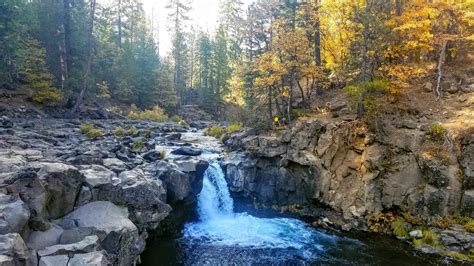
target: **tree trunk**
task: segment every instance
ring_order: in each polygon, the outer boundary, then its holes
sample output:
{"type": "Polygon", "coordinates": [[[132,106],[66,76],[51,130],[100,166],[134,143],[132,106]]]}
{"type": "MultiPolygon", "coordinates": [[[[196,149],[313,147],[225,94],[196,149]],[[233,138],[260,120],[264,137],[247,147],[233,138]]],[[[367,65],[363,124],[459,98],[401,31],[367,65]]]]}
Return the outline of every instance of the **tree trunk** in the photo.
{"type": "Polygon", "coordinates": [[[441,89],[442,91],[441,85],[443,73],[442,72],[442,68],[446,58],[446,52],[447,40],[443,41],[442,45],[438,62],[438,66],[437,68],[438,72],[437,85],[435,89],[435,94],[437,97],[438,100],[441,96],[441,89]]]}
{"type": "Polygon", "coordinates": [[[268,88],[268,98],[269,96],[268,104],[269,120],[270,128],[274,127],[273,126],[273,122],[272,105],[272,89],[270,85],[268,88]]]}
{"type": "Polygon", "coordinates": [[[117,24],[118,30],[117,43],[118,47],[122,48],[121,47],[122,39],[122,20],[121,13],[122,15],[121,5],[121,0],[118,0],[118,19],[117,24]]]}
{"type": "Polygon", "coordinates": [[[87,85],[92,63],[93,55],[93,33],[95,17],[96,1],[97,0],[91,0],[90,23],[89,34],[88,47],[88,51],[87,62],[85,67],[85,71],[83,79],[83,87],[78,97],[77,98],[76,102],[70,113],[72,115],[75,113],[82,103],[82,102],[87,91],[88,86],[87,85]]]}
{"type": "Polygon", "coordinates": [[[319,1],[317,0],[315,1],[316,3],[315,11],[317,15],[317,20],[315,24],[314,44],[314,55],[316,64],[319,68],[321,65],[321,41],[320,22],[319,5],[319,1]]]}

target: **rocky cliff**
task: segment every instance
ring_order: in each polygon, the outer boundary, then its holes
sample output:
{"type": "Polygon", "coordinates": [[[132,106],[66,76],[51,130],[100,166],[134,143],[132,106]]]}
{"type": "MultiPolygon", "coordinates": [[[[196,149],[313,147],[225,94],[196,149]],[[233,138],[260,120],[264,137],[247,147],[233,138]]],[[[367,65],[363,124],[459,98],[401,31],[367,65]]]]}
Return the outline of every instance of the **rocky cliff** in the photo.
{"type": "MultiPolygon", "coordinates": [[[[232,191],[254,199],[261,204],[287,209],[306,214],[308,210],[312,210],[325,206],[339,214],[342,219],[334,219],[346,228],[366,228],[367,218],[374,214],[390,212],[404,212],[427,223],[434,222],[443,217],[460,214],[472,218],[474,214],[474,189],[473,185],[474,149],[474,136],[472,128],[453,135],[435,125],[418,125],[408,120],[385,126],[383,134],[372,134],[363,122],[357,121],[312,120],[306,119],[289,129],[267,135],[256,135],[251,130],[234,133],[225,137],[224,142],[231,152],[223,164],[232,191]]],[[[460,229],[460,233],[468,237],[466,249],[474,247],[474,236],[460,229]]]]}

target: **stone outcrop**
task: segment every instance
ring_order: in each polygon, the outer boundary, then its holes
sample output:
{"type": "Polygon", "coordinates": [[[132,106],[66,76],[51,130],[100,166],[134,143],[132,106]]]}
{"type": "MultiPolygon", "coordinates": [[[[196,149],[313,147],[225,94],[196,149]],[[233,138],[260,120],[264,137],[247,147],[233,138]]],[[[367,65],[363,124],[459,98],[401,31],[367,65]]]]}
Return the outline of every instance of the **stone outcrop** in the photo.
{"type": "MultiPolygon", "coordinates": [[[[286,206],[290,205],[311,206],[322,204],[342,214],[345,221],[356,227],[363,226],[365,215],[396,209],[408,208],[411,213],[428,221],[434,220],[438,217],[461,212],[465,215],[473,217],[474,195],[470,187],[469,179],[472,169],[472,137],[461,145],[461,165],[456,160],[444,161],[435,157],[423,148],[426,134],[415,127],[400,127],[388,126],[385,134],[378,136],[371,134],[362,123],[356,121],[335,123],[322,120],[306,120],[280,134],[271,136],[253,135],[242,131],[225,137],[224,142],[233,152],[222,164],[232,191],[251,197],[268,206],[286,206]],[[464,185],[458,175],[463,172],[468,180],[464,180],[464,185]]],[[[451,153],[455,158],[457,153],[451,153]]]]}
{"type": "Polygon", "coordinates": [[[202,148],[181,142],[181,133],[189,129],[175,123],[155,123],[135,121],[104,121],[96,126],[104,131],[105,138],[91,140],[77,130],[84,122],[73,120],[52,120],[47,121],[16,121],[12,124],[7,122],[8,129],[0,131],[0,265],[65,265],[69,260],[69,265],[134,265],[139,262],[139,257],[144,248],[148,234],[163,227],[170,228],[179,226],[172,220],[164,222],[173,210],[171,206],[181,202],[192,203],[202,187],[202,176],[207,165],[200,156],[202,148]],[[169,158],[162,158],[165,153],[155,149],[156,144],[162,147],[172,146],[169,151],[184,147],[185,155],[173,155],[169,158]],[[117,127],[128,128],[135,127],[137,132],[125,137],[111,135],[117,127]],[[140,152],[132,147],[135,142],[145,143],[140,152]]]}

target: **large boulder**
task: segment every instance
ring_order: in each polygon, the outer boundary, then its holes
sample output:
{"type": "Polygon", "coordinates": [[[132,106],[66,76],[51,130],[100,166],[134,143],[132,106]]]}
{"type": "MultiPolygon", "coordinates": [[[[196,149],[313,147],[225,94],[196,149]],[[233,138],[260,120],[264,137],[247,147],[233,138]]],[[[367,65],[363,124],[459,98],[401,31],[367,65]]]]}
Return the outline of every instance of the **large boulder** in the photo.
{"type": "Polygon", "coordinates": [[[114,181],[119,181],[116,174],[112,171],[100,165],[90,165],[86,166],[82,166],[80,171],[85,177],[85,181],[89,187],[93,188],[102,185],[110,183],[114,181]]]}
{"type": "Polygon", "coordinates": [[[38,251],[37,253],[39,257],[53,256],[60,255],[66,255],[70,253],[76,254],[77,253],[85,253],[97,251],[100,246],[99,243],[99,238],[95,234],[91,236],[86,236],[83,240],[76,243],[68,244],[61,244],[50,246],[38,251]]]}
{"type": "Polygon", "coordinates": [[[26,165],[26,160],[23,156],[19,155],[12,155],[8,153],[3,153],[5,154],[0,155],[0,173],[16,172],[26,165]]]}
{"type": "Polygon", "coordinates": [[[39,262],[39,266],[52,266],[63,265],[86,266],[106,266],[111,265],[105,253],[100,251],[95,251],[97,252],[93,252],[82,254],[77,254],[73,256],[75,257],[70,258],[66,255],[62,255],[42,257],[39,262]]]}
{"type": "Polygon", "coordinates": [[[42,168],[38,171],[38,176],[44,183],[49,195],[48,199],[47,208],[49,214],[52,219],[57,219],[72,211],[74,207],[77,196],[85,179],[78,169],[72,166],[60,163],[42,163],[42,168]]]}
{"type": "Polygon", "coordinates": [[[47,247],[55,245],[59,243],[60,241],[61,235],[63,234],[64,230],[60,227],[58,225],[52,224],[48,230],[44,231],[34,231],[30,233],[28,238],[26,242],[28,248],[35,250],[41,250],[47,247]]]}
{"type": "Polygon", "coordinates": [[[119,172],[125,171],[129,169],[127,165],[122,161],[120,159],[114,158],[108,158],[103,160],[103,165],[116,173],[121,173],[119,172]]]}
{"type": "Polygon", "coordinates": [[[191,161],[176,161],[176,165],[163,163],[159,165],[159,170],[157,173],[156,178],[160,180],[165,184],[167,192],[167,202],[173,204],[179,201],[186,201],[193,198],[201,191],[202,187],[203,174],[209,164],[205,161],[198,161],[195,160],[191,161]]]}
{"type": "Polygon", "coordinates": [[[0,254],[5,257],[0,258],[0,261],[6,261],[6,263],[13,261],[13,264],[9,265],[30,265],[30,254],[27,247],[24,242],[20,235],[16,233],[9,233],[11,234],[0,235],[0,254]]]}
{"type": "Polygon", "coordinates": [[[118,176],[122,183],[114,184],[108,184],[101,186],[99,194],[99,200],[105,200],[110,201],[118,205],[128,207],[131,215],[131,220],[139,227],[140,231],[146,229],[153,229],[157,227],[159,223],[170,213],[171,207],[166,203],[166,190],[161,180],[152,180],[145,177],[142,169],[134,169],[132,170],[123,172],[118,176]]]}
{"type": "Polygon", "coordinates": [[[144,241],[139,235],[138,229],[128,218],[128,213],[127,209],[119,207],[109,202],[101,201],[97,201],[85,205],[75,210],[71,213],[67,215],[60,221],[59,225],[67,230],[78,228],[90,228],[93,234],[99,236],[101,245],[113,259],[112,263],[119,265],[133,265],[138,259],[140,254],[144,249],[144,241]]]}
{"type": "Polygon", "coordinates": [[[29,227],[33,230],[37,230],[44,231],[49,229],[50,225],[48,221],[49,215],[46,210],[47,202],[48,204],[49,195],[42,181],[38,177],[36,171],[29,169],[19,172],[13,175],[6,181],[7,185],[7,192],[14,194],[18,194],[22,200],[27,205],[31,215],[30,214],[29,227]]]}
{"type": "Polygon", "coordinates": [[[29,211],[26,204],[16,195],[6,195],[0,193],[0,234],[15,233],[22,233],[29,219],[30,215],[29,211]]]}

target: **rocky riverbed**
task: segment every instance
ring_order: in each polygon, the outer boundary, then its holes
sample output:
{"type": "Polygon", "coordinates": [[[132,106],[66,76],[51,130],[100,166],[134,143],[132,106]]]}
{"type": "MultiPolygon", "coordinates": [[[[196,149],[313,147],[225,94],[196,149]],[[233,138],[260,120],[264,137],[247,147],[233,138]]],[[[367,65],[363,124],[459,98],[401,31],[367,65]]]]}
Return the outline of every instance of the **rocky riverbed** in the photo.
{"type": "MultiPolygon", "coordinates": [[[[205,143],[216,141],[199,133],[196,128],[204,128],[206,124],[194,123],[194,129],[174,123],[160,123],[112,120],[81,121],[77,120],[24,120],[1,117],[0,129],[0,265],[65,265],[69,261],[70,265],[133,265],[139,262],[140,255],[144,250],[148,232],[159,228],[160,224],[173,210],[175,205],[192,204],[202,187],[202,173],[208,167],[207,158],[217,151],[205,150],[205,143]],[[80,128],[88,123],[102,133],[103,137],[91,138],[82,133],[80,128]]],[[[213,149],[219,149],[219,145],[213,145],[213,149]]]]}

